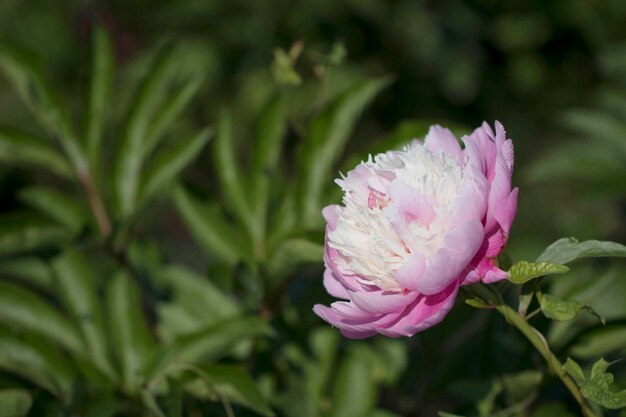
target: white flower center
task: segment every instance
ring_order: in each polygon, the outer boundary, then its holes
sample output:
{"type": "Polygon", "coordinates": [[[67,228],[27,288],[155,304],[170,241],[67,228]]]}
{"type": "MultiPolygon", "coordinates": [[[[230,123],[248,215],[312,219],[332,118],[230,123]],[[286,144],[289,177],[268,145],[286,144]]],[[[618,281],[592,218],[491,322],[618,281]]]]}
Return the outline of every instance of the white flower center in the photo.
{"type": "Polygon", "coordinates": [[[341,254],[336,260],[337,266],[345,275],[353,275],[364,284],[375,285],[384,290],[399,291],[403,289],[395,280],[395,272],[403,266],[411,253],[419,253],[425,257],[433,255],[443,245],[443,238],[448,228],[450,210],[463,180],[463,168],[454,157],[439,151],[435,153],[428,151],[421,142],[416,141],[402,150],[379,154],[363,163],[370,176],[355,182],[345,178],[336,181],[344,191],[343,206],[338,209],[339,215],[336,228],[328,234],[329,245],[341,254]],[[426,208],[433,218],[426,222],[411,218],[399,227],[393,213],[398,213],[397,205],[387,195],[387,186],[395,179],[401,181],[418,193],[428,203],[426,208]],[[367,180],[369,195],[364,195],[363,182],[367,180]]]}

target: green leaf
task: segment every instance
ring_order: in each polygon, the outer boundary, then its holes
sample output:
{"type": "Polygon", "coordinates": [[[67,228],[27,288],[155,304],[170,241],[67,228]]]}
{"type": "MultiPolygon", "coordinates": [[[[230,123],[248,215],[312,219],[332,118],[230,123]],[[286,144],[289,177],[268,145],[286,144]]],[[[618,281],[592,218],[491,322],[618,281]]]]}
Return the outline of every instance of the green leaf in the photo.
{"type": "MultiPolygon", "coordinates": [[[[265,243],[265,238],[271,181],[277,179],[279,158],[282,150],[282,145],[286,132],[286,116],[282,97],[277,95],[268,102],[261,115],[255,142],[251,179],[252,183],[251,189],[254,194],[253,205],[256,221],[255,230],[257,234],[254,241],[261,245],[265,243]]],[[[266,248],[256,249],[263,257],[266,248]]]]}
{"type": "Polygon", "coordinates": [[[64,155],[52,146],[52,144],[28,133],[7,127],[0,127],[0,162],[15,165],[22,165],[31,168],[37,168],[47,170],[62,178],[72,178],[73,175],[71,167],[64,155]]]}
{"type": "Polygon", "coordinates": [[[623,351],[626,344],[626,326],[616,324],[597,328],[585,333],[570,349],[572,356],[583,359],[591,359],[606,355],[615,352],[623,351]]]}
{"type": "Polygon", "coordinates": [[[0,392],[0,417],[23,417],[27,415],[32,405],[33,400],[29,392],[22,389],[2,389],[0,392]]]}
{"type": "Polygon", "coordinates": [[[581,259],[595,257],[626,257],[626,246],[615,242],[591,240],[580,242],[576,239],[571,237],[560,239],[550,245],[539,257],[537,261],[565,264],[581,259]]]}
{"type": "Polygon", "coordinates": [[[575,417],[575,415],[570,412],[565,404],[559,403],[551,403],[549,404],[542,405],[536,408],[531,415],[531,417],[556,417],[554,416],[563,417],[575,417]]]}
{"type": "Polygon", "coordinates": [[[52,247],[56,247],[68,241],[71,236],[66,229],[58,225],[33,216],[28,213],[17,212],[15,213],[8,213],[0,216],[0,255],[12,255],[52,247]]]}
{"type": "Polygon", "coordinates": [[[140,193],[140,201],[144,203],[165,186],[172,182],[198,155],[211,136],[211,131],[208,127],[187,140],[179,141],[169,148],[162,149],[153,161],[147,168],[143,180],[140,193]]]}
{"type": "Polygon", "coordinates": [[[181,116],[183,111],[197,92],[202,84],[204,77],[202,73],[193,73],[188,80],[185,81],[183,86],[177,88],[173,93],[157,112],[153,122],[144,141],[143,153],[146,158],[158,145],[165,134],[181,116]]]}
{"type": "Polygon", "coordinates": [[[145,375],[146,365],[154,350],[155,344],[143,314],[139,288],[127,273],[119,270],[111,279],[107,293],[107,299],[111,339],[113,347],[120,365],[125,390],[130,393],[136,393],[146,380],[145,375]]]}
{"type": "Polygon", "coordinates": [[[296,265],[303,263],[321,263],[323,259],[324,248],[322,244],[318,243],[302,238],[293,238],[285,240],[277,249],[271,258],[268,265],[268,274],[272,277],[282,276],[291,272],[296,265]]]}
{"type": "Polygon", "coordinates": [[[305,228],[311,228],[319,226],[322,220],[321,211],[323,203],[323,194],[325,186],[331,183],[332,169],[339,159],[360,115],[382,89],[390,83],[390,78],[380,78],[357,84],[339,97],[330,108],[318,116],[312,123],[310,131],[300,152],[300,163],[302,167],[298,185],[299,201],[298,212],[305,228]]]}
{"type": "Polygon", "coordinates": [[[172,47],[166,47],[158,56],[149,75],[142,84],[133,104],[116,157],[114,168],[115,193],[120,213],[124,218],[132,213],[137,202],[137,195],[139,191],[141,170],[144,158],[144,142],[152,125],[156,110],[164,101],[170,75],[176,62],[176,56],[172,47]]]}
{"type": "Polygon", "coordinates": [[[340,364],[335,381],[335,385],[333,395],[331,417],[352,417],[366,414],[372,410],[376,402],[376,388],[372,373],[372,367],[367,357],[356,350],[350,352],[340,364]]]}
{"type": "Polygon", "coordinates": [[[174,337],[200,330],[204,327],[235,316],[241,312],[241,308],[234,299],[224,294],[207,279],[182,266],[168,266],[159,276],[166,289],[172,292],[171,302],[162,303],[158,306],[159,326],[159,334],[166,340],[172,340],[174,337]]]}
{"type": "Polygon", "coordinates": [[[576,362],[568,358],[563,368],[574,380],[580,388],[582,395],[587,399],[609,409],[618,409],[626,407],[626,389],[619,391],[614,391],[613,386],[614,377],[611,373],[605,372],[610,364],[603,359],[598,360],[593,366],[591,372],[591,377],[587,378],[582,369],[576,362]]]}
{"type": "Polygon", "coordinates": [[[536,262],[520,261],[511,266],[508,272],[509,274],[509,281],[515,284],[523,284],[533,279],[547,275],[560,274],[570,271],[568,267],[556,263],[548,262],[536,262]]]}
{"type": "Polygon", "coordinates": [[[78,232],[87,221],[88,216],[84,208],[68,197],[52,188],[36,186],[32,186],[20,190],[19,197],[23,202],[40,211],[52,220],[53,220],[64,226],[69,230],[74,233],[78,232]]]}
{"type": "Polygon", "coordinates": [[[0,263],[0,272],[3,274],[21,279],[29,284],[42,289],[50,289],[52,286],[52,275],[50,267],[43,261],[40,258],[32,256],[26,256],[17,258],[4,260],[0,263]]]}
{"type": "Polygon", "coordinates": [[[604,319],[597,314],[592,308],[576,300],[564,300],[548,294],[537,293],[542,312],[546,317],[559,322],[573,320],[578,314],[581,309],[585,309],[598,318],[603,324],[605,323],[604,319]]]}
{"type": "Polygon", "coordinates": [[[244,186],[244,182],[240,175],[242,171],[239,162],[236,157],[235,142],[232,125],[233,125],[232,118],[230,111],[223,110],[220,115],[217,135],[214,143],[214,153],[216,172],[219,179],[222,193],[227,204],[242,225],[243,224],[250,235],[252,236],[255,225],[253,221],[252,214],[244,186]]]}
{"type": "Polygon", "coordinates": [[[59,141],[69,159],[78,172],[84,171],[86,167],[86,162],[82,151],[79,146],[66,106],[62,103],[58,95],[44,79],[41,71],[34,59],[25,52],[11,45],[5,43],[0,45],[0,67],[3,71],[14,88],[45,129],[53,134],[59,141]]]}
{"type": "Polygon", "coordinates": [[[85,117],[85,127],[86,149],[89,162],[93,172],[99,165],[99,159],[101,156],[101,148],[103,127],[106,117],[106,110],[114,75],[115,58],[112,44],[106,30],[99,26],[94,26],[92,34],[92,53],[91,72],[87,110],[85,117]]]}
{"type": "Polygon", "coordinates": [[[180,215],[187,226],[190,232],[206,252],[216,257],[221,261],[234,266],[241,258],[241,250],[236,236],[226,217],[221,213],[220,206],[216,204],[210,205],[203,204],[190,195],[182,186],[177,186],[173,192],[173,201],[180,215]]]}
{"type": "Polygon", "coordinates": [[[192,364],[204,361],[211,361],[227,355],[234,345],[239,341],[251,338],[272,335],[272,328],[264,321],[254,317],[239,317],[222,321],[191,334],[184,336],[165,346],[158,352],[152,365],[150,375],[153,377],[167,370],[168,366],[184,363],[192,364]]]}
{"type": "Polygon", "coordinates": [[[101,306],[98,299],[98,292],[96,270],[87,261],[84,254],[76,250],[66,250],[63,254],[55,259],[52,264],[56,286],[75,321],[80,328],[88,349],[90,358],[99,370],[113,380],[116,378],[108,356],[106,334],[102,316],[101,306]]]}
{"type": "Polygon", "coordinates": [[[70,351],[80,355],[84,354],[84,344],[77,329],[73,324],[42,297],[33,292],[12,284],[0,282],[0,321],[10,326],[30,331],[44,336],[70,351]]]}
{"type": "Polygon", "coordinates": [[[506,394],[507,400],[507,404],[512,405],[519,403],[527,399],[531,395],[537,391],[542,380],[542,373],[535,370],[527,370],[512,374],[506,374],[502,376],[502,384],[506,394]]]}
{"type": "Polygon", "coordinates": [[[194,380],[186,384],[185,388],[196,397],[206,399],[217,402],[221,402],[224,397],[236,404],[244,406],[264,416],[273,416],[274,414],[258,389],[255,382],[242,367],[229,365],[205,365],[200,368],[206,376],[194,380]]]}
{"type": "Polygon", "coordinates": [[[440,412],[442,411],[438,412],[438,416],[441,417],[465,417],[455,414],[448,413],[446,412],[440,412]]]}

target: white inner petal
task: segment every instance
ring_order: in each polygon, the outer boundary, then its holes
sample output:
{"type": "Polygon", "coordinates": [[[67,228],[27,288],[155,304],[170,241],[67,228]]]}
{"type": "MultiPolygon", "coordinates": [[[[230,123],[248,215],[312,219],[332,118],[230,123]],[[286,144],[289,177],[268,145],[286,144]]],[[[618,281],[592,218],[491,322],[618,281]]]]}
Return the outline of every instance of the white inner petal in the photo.
{"type": "Polygon", "coordinates": [[[344,191],[343,206],[338,209],[339,214],[336,229],[328,234],[329,245],[338,250],[341,255],[336,261],[338,268],[346,275],[357,275],[357,279],[366,284],[373,284],[384,290],[399,291],[403,289],[394,278],[396,270],[403,266],[411,253],[419,253],[426,257],[433,255],[442,246],[445,233],[448,229],[450,210],[463,180],[463,167],[459,165],[455,157],[440,152],[432,153],[425,148],[421,142],[416,141],[401,151],[392,151],[377,155],[364,163],[373,173],[368,182],[375,183],[379,180],[388,181],[389,172],[393,172],[396,178],[411,186],[420,194],[431,197],[435,212],[435,218],[427,227],[418,221],[411,221],[397,233],[390,220],[391,210],[384,210],[394,204],[384,195],[377,195],[377,204],[371,208],[364,196],[352,188],[353,182],[344,180],[338,180],[344,191]]]}

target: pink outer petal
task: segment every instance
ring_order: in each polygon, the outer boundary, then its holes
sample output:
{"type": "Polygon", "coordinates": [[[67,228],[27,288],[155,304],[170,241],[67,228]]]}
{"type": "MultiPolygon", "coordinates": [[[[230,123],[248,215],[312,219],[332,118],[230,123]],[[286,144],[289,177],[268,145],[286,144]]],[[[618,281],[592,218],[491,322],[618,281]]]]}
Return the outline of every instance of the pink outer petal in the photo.
{"type": "Polygon", "coordinates": [[[344,299],[349,299],[349,295],[348,291],[344,285],[339,281],[335,277],[330,268],[326,268],[323,275],[323,284],[327,292],[334,297],[344,299]]]}
{"type": "Polygon", "coordinates": [[[452,283],[467,267],[476,254],[483,242],[484,232],[482,224],[478,221],[470,221],[454,228],[445,236],[443,247],[434,255],[426,259],[426,267],[423,275],[416,286],[416,290],[425,295],[433,295],[442,291],[452,283]]]}
{"type": "Polygon", "coordinates": [[[339,205],[330,205],[322,208],[322,214],[327,223],[327,225],[330,230],[335,230],[337,222],[339,216],[338,211],[339,205]]]}
{"type": "Polygon", "coordinates": [[[407,289],[414,290],[417,288],[419,280],[422,278],[425,268],[425,259],[420,253],[413,253],[408,258],[404,265],[396,271],[395,278],[399,285],[400,285],[407,289]]]}
{"type": "Polygon", "coordinates": [[[424,140],[424,144],[429,151],[434,153],[438,151],[441,151],[447,154],[455,156],[459,164],[463,164],[463,154],[457,139],[451,131],[438,125],[432,125],[424,140]]]}
{"type": "Polygon", "coordinates": [[[509,195],[506,199],[500,201],[498,205],[494,211],[494,217],[497,222],[502,228],[502,229],[507,237],[513,221],[516,214],[517,208],[517,200],[519,188],[515,188],[509,195]]]}
{"type": "Polygon", "coordinates": [[[349,291],[350,300],[360,309],[375,314],[398,312],[404,310],[405,307],[416,299],[419,294],[415,292],[410,292],[406,293],[402,292],[373,291],[369,292],[362,291],[358,292],[349,291]]]}
{"type": "Polygon", "coordinates": [[[345,302],[335,302],[329,307],[321,305],[315,305],[313,309],[315,313],[330,324],[340,329],[346,337],[355,338],[366,338],[378,333],[391,337],[411,336],[441,321],[452,307],[458,290],[459,283],[457,279],[440,293],[431,296],[419,295],[408,305],[400,311],[387,314],[374,314],[361,310],[353,303],[345,302]]]}
{"type": "Polygon", "coordinates": [[[450,226],[454,227],[466,222],[474,220],[482,221],[487,210],[488,192],[489,186],[484,175],[473,166],[468,166],[465,170],[462,184],[453,204],[452,211],[452,217],[450,221],[450,226]]]}

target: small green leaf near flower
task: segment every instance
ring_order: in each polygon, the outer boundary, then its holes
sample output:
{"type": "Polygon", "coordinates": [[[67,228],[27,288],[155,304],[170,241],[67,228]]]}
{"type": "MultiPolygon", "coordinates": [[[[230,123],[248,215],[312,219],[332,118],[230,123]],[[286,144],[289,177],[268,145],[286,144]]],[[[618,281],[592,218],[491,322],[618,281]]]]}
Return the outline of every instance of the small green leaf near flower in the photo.
{"type": "Polygon", "coordinates": [[[587,378],[581,367],[569,357],[563,367],[563,368],[579,386],[582,395],[587,399],[609,409],[618,409],[626,407],[626,389],[619,391],[614,391],[611,387],[614,381],[613,374],[606,372],[607,368],[611,364],[602,358],[593,365],[591,372],[591,377],[587,378]]]}
{"type": "Polygon", "coordinates": [[[546,262],[536,262],[520,261],[511,266],[509,273],[509,281],[515,284],[523,284],[535,278],[547,275],[560,274],[570,271],[568,267],[556,263],[546,262]]]}

